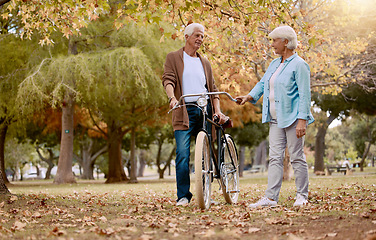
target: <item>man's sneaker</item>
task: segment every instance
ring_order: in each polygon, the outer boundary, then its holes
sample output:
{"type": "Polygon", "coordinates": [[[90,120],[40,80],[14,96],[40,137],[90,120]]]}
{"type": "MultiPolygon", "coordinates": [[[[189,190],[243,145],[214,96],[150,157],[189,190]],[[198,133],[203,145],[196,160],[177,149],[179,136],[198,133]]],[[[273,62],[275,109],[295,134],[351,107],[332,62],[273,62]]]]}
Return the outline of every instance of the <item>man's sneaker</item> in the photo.
{"type": "Polygon", "coordinates": [[[181,198],[176,204],[176,206],[184,206],[188,205],[189,202],[187,198],[185,197],[181,198]]]}
{"type": "Polygon", "coordinates": [[[272,207],[277,205],[277,202],[266,197],[261,198],[258,202],[257,202],[253,204],[248,205],[249,208],[267,207],[272,207]]]}
{"type": "Polygon", "coordinates": [[[300,206],[298,207],[305,205],[309,204],[308,203],[308,202],[305,198],[305,197],[300,194],[297,194],[295,203],[293,204],[294,208],[296,206],[300,206]]]}

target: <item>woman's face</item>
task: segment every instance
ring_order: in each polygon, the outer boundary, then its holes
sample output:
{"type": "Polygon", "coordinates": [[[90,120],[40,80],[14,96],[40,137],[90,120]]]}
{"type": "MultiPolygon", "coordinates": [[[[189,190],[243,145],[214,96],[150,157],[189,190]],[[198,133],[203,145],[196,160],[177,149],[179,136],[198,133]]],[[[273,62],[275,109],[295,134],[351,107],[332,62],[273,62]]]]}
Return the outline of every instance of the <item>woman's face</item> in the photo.
{"type": "Polygon", "coordinates": [[[279,38],[275,38],[277,39],[273,39],[272,46],[272,47],[274,50],[275,54],[282,55],[285,51],[287,48],[286,46],[288,42],[288,40],[279,38]]]}

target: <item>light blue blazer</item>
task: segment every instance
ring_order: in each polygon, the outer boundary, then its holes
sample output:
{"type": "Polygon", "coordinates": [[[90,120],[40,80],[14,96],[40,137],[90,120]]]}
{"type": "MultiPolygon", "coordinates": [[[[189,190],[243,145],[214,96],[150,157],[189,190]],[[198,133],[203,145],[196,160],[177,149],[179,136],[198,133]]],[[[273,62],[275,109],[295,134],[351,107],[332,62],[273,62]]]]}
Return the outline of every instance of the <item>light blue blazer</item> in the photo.
{"type": "MultiPolygon", "coordinates": [[[[275,103],[278,126],[280,128],[285,128],[291,125],[298,119],[303,119],[308,121],[310,125],[314,120],[310,110],[311,104],[310,79],[310,69],[307,63],[295,53],[294,55],[285,60],[285,65],[277,77],[274,84],[275,88],[275,103]]],[[[256,103],[264,94],[262,112],[262,123],[269,122],[271,119],[269,111],[269,98],[270,92],[269,81],[274,72],[276,71],[281,62],[282,58],[280,57],[272,61],[269,66],[263,77],[248,94],[254,99],[250,103],[256,103]]]]}

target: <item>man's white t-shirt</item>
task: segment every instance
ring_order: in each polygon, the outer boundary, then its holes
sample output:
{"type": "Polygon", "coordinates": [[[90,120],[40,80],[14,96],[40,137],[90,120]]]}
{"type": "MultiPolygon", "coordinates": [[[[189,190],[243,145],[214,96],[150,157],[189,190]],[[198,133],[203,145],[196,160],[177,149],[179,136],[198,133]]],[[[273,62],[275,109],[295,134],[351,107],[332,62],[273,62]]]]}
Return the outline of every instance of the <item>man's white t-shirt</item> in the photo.
{"type": "MultiPolygon", "coordinates": [[[[199,57],[192,57],[188,55],[188,54],[184,52],[184,59],[183,57],[184,63],[184,67],[182,83],[182,87],[183,95],[190,94],[198,94],[202,93],[207,92],[207,90],[205,86],[206,84],[206,79],[203,66],[199,57]]],[[[184,102],[193,102],[197,101],[198,97],[186,97],[184,102]]]]}
{"type": "Polygon", "coordinates": [[[277,77],[281,71],[284,65],[284,63],[281,63],[277,69],[271,77],[269,83],[270,90],[269,97],[269,111],[272,119],[277,119],[276,113],[275,102],[275,87],[274,89],[275,84],[274,84],[277,77]]]}

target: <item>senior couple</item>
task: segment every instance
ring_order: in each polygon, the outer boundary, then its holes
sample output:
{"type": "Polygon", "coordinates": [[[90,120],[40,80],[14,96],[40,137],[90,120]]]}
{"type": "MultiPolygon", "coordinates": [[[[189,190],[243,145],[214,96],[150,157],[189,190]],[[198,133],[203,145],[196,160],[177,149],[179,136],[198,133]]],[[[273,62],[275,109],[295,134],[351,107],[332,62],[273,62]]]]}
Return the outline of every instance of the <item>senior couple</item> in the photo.
{"type": "MultiPolygon", "coordinates": [[[[236,97],[237,103],[243,105],[248,102],[254,104],[263,96],[262,123],[269,123],[269,149],[268,185],[264,196],[258,201],[249,205],[250,208],[275,206],[278,202],[283,176],[283,165],[284,153],[287,145],[290,156],[290,160],[294,171],[297,194],[293,206],[301,206],[308,203],[308,168],[303,150],[307,125],[315,121],[310,111],[310,69],[307,63],[294,52],[298,44],[296,32],[290,26],[280,26],[268,34],[273,39],[271,46],[279,57],[273,60],[262,78],[247,95],[236,97]]],[[[211,65],[207,59],[197,52],[204,41],[204,27],[197,23],[192,23],[186,27],[184,32],[185,46],[178,50],[167,55],[162,78],[162,82],[168,97],[170,109],[174,107],[182,95],[218,91],[214,81],[211,65]]],[[[176,169],[177,201],[176,206],[186,206],[191,200],[189,168],[190,150],[190,142],[197,134],[202,125],[203,116],[200,110],[193,106],[186,106],[173,111],[172,122],[176,144],[176,169]]],[[[209,107],[214,116],[218,116],[220,125],[229,118],[221,112],[219,98],[215,95],[211,95],[209,107]]],[[[186,103],[195,102],[198,98],[191,97],[184,99],[186,103]]]]}

